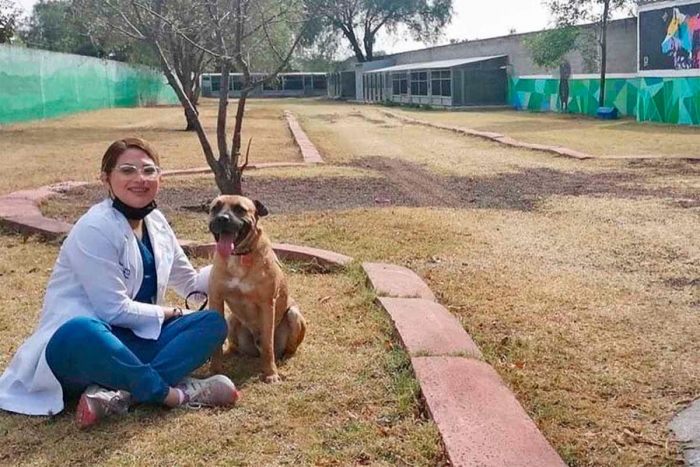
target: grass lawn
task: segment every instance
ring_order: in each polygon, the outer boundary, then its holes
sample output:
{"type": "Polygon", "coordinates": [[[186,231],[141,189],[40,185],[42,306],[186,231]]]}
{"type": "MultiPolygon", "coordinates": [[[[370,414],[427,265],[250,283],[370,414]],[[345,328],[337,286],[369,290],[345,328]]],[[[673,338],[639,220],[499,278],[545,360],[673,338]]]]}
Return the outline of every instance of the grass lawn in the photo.
{"type": "Polygon", "coordinates": [[[407,109],[385,108],[391,112],[402,113],[417,119],[487,131],[500,133],[525,142],[567,147],[595,156],[622,157],[638,156],[667,157],[696,157],[698,153],[696,148],[700,145],[700,133],[696,127],[642,123],[627,118],[615,121],[604,121],[585,116],[573,114],[539,113],[515,110],[462,112],[456,111],[420,111],[407,109]]]}
{"type": "MultiPolygon", "coordinates": [[[[413,465],[432,466],[440,463],[442,456],[438,434],[433,423],[425,419],[416,401],[417,387],[405,354],[393,343],[390,323],[373,302],[357,269],[335,274],[305,274],[292,265],[288,270],[291,289],[309,323],[309,333],[298,354],[279,368],[286,381],[278,385],[267,385],[259,381],[259,360],[235,358],[227,363],[227,372],[242,391],[243,397],[235,408],[223,410],[169,410],[142,406],[132,409],[126,417],[112,419],[88,432],[80,432],[73,424],[73,408],[53,418],[21,416],[0,412],[0,465],[16,466],[97,465],[191,466],[196,465],[249,466],[294,465],[413,465]]],[[[6,305],[0,314],[1,368],[5,367],[14,351],[31,331],[38,317],[45,284],[59,247],[3,233],[0,237],[0,298],[6,305]]]]}
{"type": "MultiPolygon", "coordinates": [[[[154,144],[161,157],[162,166],[165,170],[207,166],[198,138],[195,133],[182,131],[185,125],[183,111],[178,107],[156,107],[158,108],[112,109],[76,114],[51,120],[0,126],[0,139],[3,143],[0,161],[0,173],[8,175],[0,176],[0,194],[68,180],[83,181],[97,180],[102,156],[112,141],[128,136],[139,136],[154,144]]],[[[247,105],[243,137],[244,147],[250,137],[254,136],[251,147],[251,163],[276,162],[301,162],[301,156],[292,138],[280,109],[252,102],[247,105]]],[[[199,108],[203,125],[216,152],[216,129],[217,102],[213,99],[203,99],[199,108]]],[[[229,127],[232,131],[235,114],[235,105],[229,105],[229,127]]]]}
{"type": "MultiPolygon", "coordinates": [[[[292,109],[328,164],[308,169],[276,169],[248,173],[243,189],[264,202],[273,214],[263,220],[272,240],[328,249],[366,260],[392,262],[410,267],[427,281],[442,304],[455,313],[549,441],[570,466],[675,466],[681,457],[680,446],[672,438],[666,423],[696,397],[700,386],[700,322],[697,320],[700,235],[700,166],[684,160],[575,160],[527,151],[416,125],[406,125],[381,113],[382,108],[300,100],[254,101],[261,111],[281,114],[282,109],[292,109]]],[[[239,374],[247,388],[241,408],[231,411],[240,437],[258,425],[236,410],[246,411],[273,390],[283,428],[295,424],[294,412],[282,403],[327,380],[308,368],[318,361],[316,351],[340,341],[347,354],[346,333],[372,342],[366,353],[386,376],[381,385],[393,407],[401,407],[402,392],[390,378],[393,352],[387,352],[388,325],[359,287],[356,272],[320,276],[292,272],[292,289],[317,327],[306,348],[283,370],[297,391],[270,389],[239,374]],[[326,318],[325,305],[341,300],[348,312],[326,318]]],[[[209,241],[204,214],[196,208],[214,195],[209,175],[166,180],[162,205],[181,238],[209,241]]],[[[408,434],[401,435],[393,459],[372,456],[369,465],[426,465],[440,462],[440,453],[423,447],[436,441],[434,426],[419,419],[417,404],[403,414],[408,434]]],[[[18,343],[33,325],[41,288],[28,293],[26,304],[7,299],[12,312],[0,320],[1,341],[18,343]]],[[[45,213],[71,220],[100,195],[99,188],[88,188],[68,198],[44,205],[45,213]]],[[[132,415],[131,426],[111,423],[105,430],[134,430],[134,423],[155,433],[168,429],[168,423],[153,429],[148,417],[173,417],[177,420],[196,415],[140,410],[132,415]]],[[[298,451],[308,456],[296,463],[328,465],[334,461],[313,433],[298,451]]],[[[18,244],[7,251],[16,250],[10,264],[23,264],[20,274],[0,280],[28,281],[33,263],[14,248],[49,249],[53,246],[23,244],[16,237],[2,237],[18,244]]],[[[364,462],[351,448],[353,429],[347,430],[338,466],[364,462]]],[[[353,390],[341,382],[331,391],[343,403],[353,390]]],[[[276,421],[260,429],[269,436],[286,436],[275,431],[276,421]]],[[[5,293],[25,290],[18,282],[5,287],[5,293]]],[[[383,435],[375,430],[367,443],[379,443],[383,435]]],[[[324,435],[337,432],[331,427],[317,428],[324,435]]],[[[277,446],[270,458],[282,464],[277,446]]],[[[143,447],[144,437],[126,436],[143,447]]],[[[607,129],[622,139],[626,133],[607,129]]]]}

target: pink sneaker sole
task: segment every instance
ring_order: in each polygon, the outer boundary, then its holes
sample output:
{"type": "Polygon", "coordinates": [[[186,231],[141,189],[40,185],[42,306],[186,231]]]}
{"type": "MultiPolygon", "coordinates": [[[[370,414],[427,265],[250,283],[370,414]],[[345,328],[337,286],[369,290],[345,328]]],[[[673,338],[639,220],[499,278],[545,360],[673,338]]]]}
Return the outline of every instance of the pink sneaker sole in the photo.
{"type": "Polygon", "coordinates": [[[233,392],[233,399],[230,405],[235,405],[238,401],[240,398],[240,393],[238,390],[234,389],[233,392]]]}
{"type": "Polygon", "coordinates": [[[76,412],[76,423],[79,429],[85,429],[90,427],[94,425],[98,422],[99,418],[96,413],[91,410],[89,402],[87,396],[84,394],[82,394],[79,401],[76,412]]]}

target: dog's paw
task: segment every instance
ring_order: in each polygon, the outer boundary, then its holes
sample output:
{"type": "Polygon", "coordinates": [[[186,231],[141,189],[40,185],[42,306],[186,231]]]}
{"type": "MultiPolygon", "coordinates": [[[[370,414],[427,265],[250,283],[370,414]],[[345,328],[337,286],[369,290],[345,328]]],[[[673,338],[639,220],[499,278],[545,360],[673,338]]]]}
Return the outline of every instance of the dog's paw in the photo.
{"type": "Polygon", "coordinates": [[[263,381],[268,384],[274,384],[282,382],[282,380],[279,374],[275,373],[276,374],[268,375],[263,375],[262,378],[263,381]]]}
{"type": "Polygon", "coordinates": [[[239,352],[238,345],[236,344],[226,343],[223,347],[223,354],[224,356],[228,356],[237,355],[239,352]]]}

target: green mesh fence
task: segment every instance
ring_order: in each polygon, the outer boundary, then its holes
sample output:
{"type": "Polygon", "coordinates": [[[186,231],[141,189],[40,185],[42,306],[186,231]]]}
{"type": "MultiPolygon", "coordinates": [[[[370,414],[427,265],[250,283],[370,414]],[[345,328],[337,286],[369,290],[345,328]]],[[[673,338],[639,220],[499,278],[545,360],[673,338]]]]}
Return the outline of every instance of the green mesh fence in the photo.
{"type": "Polygon", "coordinates": [[[128,65],[123,63],[93,58],[4,45],[0,45],[0,124],[41,119],[78,112],[114,107],[129,107],[172,104],[178,103],[176,96],[161,73],[151,68],[128,65]]]}

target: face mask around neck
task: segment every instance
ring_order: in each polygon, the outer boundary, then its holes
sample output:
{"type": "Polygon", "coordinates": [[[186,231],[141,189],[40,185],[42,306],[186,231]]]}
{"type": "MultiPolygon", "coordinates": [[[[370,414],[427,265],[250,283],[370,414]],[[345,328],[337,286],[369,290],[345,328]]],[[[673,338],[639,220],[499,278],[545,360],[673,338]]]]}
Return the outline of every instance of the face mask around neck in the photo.
{"type": "Polygon", "coordinates": [[[127,205],[123,203],[120,199],[115,196],[113,196],[112,200],[114,208],[125,216],[128,220],[141,220],[143,219],[154,210],[155,210],[157,206],[154,200],[147,205],[141,208],[135,208],[127,205]]]}

